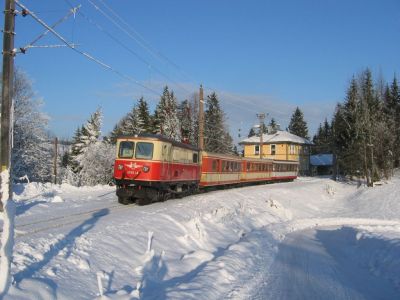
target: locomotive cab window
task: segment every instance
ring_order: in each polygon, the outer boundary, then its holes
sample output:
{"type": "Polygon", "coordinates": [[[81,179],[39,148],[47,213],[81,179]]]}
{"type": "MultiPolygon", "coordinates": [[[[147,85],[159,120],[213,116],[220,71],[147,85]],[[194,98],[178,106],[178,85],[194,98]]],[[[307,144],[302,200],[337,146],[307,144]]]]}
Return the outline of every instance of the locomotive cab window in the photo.
{"type": "Polygon", "coordinates": [[[132,158],[134,153],[134,142],[130,141],[121,141],[119,145],[119,152],[118,154],[119,158],[132,158]]]}
{"type": "Polygon", "coordinates": [[[136,153],[135,157],[139,159],[148,159],[148,160],[152,159],[153,155],[153,143],[139,142],[138,142],[136,146],[136,153]]]}

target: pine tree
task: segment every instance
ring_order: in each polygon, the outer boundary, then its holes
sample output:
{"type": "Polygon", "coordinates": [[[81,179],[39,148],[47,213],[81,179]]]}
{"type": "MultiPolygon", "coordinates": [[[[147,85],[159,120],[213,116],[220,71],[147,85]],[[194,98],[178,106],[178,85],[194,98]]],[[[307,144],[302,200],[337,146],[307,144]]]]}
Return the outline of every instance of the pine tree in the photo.
{"type": "Polygon", "coordinates": [[[393,110],[394,102],[391,96],[391,89],[381,80],[374,86],[371,72],[367,69],[359,75],[358,79],[353,79],[347,92],[347,96],[344,105],[338,105],[333,122],[334,150],[337,160],[337,165],[341,173],[345,175],[361,175],[365,177],[368,186],[372,186],[373,182],[380,179],[382,176],[387,177],[391,176],[395,158],[393,154],[396,151],[395,140],[392,133],[395,128],[393,120],[393,110]]]}
{"type": "Polygon", "coordinates": [[[177,141],[181,141],[180,122],[178,117],[177,102],[173,92],[169,92],[168,86],[166,86],[161,97],[159,102],[156,108],[153,120],[153,127],[156,133],[162,134],[177,141]]]}
{"type": "Polygon", "coordinates": [[[252,127],[249,132],[248,137],[249,138],[253,136],[256,136],[256,133],[253,127],[252,127]]]}
{"type": "Polygon", "coordinates": [[[398,85],[396,76],[394,76],[393,80],[390,86],[386,86],[384,97],[384,110],[386,117],[387,125],[390,132],[393,138],[391,141],[392,145],[390,154],[393,158],[393,167],[400,167],[400,93],[398,85]]]}
{"type": "Polygon", "coordinates": [[[191,106],[191,103],[187,100],[185,100],[179,105],[178,110],[178,117],[180,121],[181,129],[181,135],[184,141],[186,141],[193,145],[195,142],[194,129],[195,131],[194,125],[193,110],[191,106]]]}
{"type": "Polygon", "coordinates": [[[359,88],[355,78],[353,78],[348,89],[344,105],[338,105],[335,113],[332,127],[334,139],[334,152],[336,156],[337,169],[339,169],[341,174],[347,174],[352,176],[357,175],[364,169],[363,164],[363,160],[364,160],[361,149],[361,132],[362,128],[360,111],[359,106],[359,88]]]}
{"type": "Polygon", "coordinates": [[[205,122],[204,135],[205,149],[206,151],[222,153],[232,153],[233,149],[233,145],[232,144],[233,140],[228,131],[225,124],[224,119],[224,114],[220,107],[218,98],[216,94],[212,92],[212,94],[208,96],[206,101],[205,122]]]}
{"type": "Polygon", "coordinates": [[[268,126],[272,132],[276,132],[277,131],[279,127],[277,123],[274,118],[271,118],[270,123],[269,122],[268,126]]]}
{"type": "Polygon", "coordinates": [[[71,150],[71,162],[70,167],[71,171],[79,176],[80,173],[85,163],[85,154],[88,150],[89,146],[98,142],[101,134],[101,129],[102,113],[100,107],[95,113],[91,115],[88,121],[80,128],[78,128],[73,139],[71,150]]]}
{"type": "Polygon", "coordinates": [[[143,97],[141,97],[138,101],[137,109],[138,111],[139,126],[141,127],[141,132],[146,133],[151,133],[152,131],[151,117],[149,111],[148,105],[146,101],[145,101],[143,97]]]}
{"type": "Polygon", "coordinates": [[[290,133],[294,134],[301,137],[308,139],[308,129],[306,121],[305,123],[303,112],[297,107],[293,114],[291,118],[290,123],[288,128],[290,133]]]}
{"type": "Polygon", "coordinates": [[[332,129],[326,118],[325,117],[324,125],[320,124],[316,135],[314,135],[313,140],[314,145],[313,149],[313,153],[332,153],[332,129]]]}
{"type": "Polygon", "coordinates": [[[122,135],[137,135],[143,132],[144,130],[144,125],[142,121],[139,117],[139,111],[138,106],[134,106],[130,112],[124,117],[120,125],[119,129],[122,135]]]}
{"type": "Polygon", "coordinates": [[[107,139],[111,144],[116,144],[117,138],[118,136],[122,135],[122,131],[121,127],[122,127],[123,120],[120,120],[114,127],[114,128],[109,135],[107,139]]]}

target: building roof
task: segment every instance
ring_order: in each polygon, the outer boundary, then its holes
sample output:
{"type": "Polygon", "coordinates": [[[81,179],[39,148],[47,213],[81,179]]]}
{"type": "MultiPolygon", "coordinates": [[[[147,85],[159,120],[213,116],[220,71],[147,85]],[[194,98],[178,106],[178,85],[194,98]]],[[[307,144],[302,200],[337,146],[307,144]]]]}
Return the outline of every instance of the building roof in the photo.
{"type": "MultiPolygon", "coordinates": [[[[263,144],[278,143],[283,143],[281,142],[300,144],[312,145],[313,144],[309,140],[290,133],[286,131],[283,131],[279,130],[274,133],[268,134],[263,134],[263,144]]],[[[260,136],[252,136],[252,137],[242,140],[239,144],[243,145],[246,144],[259,144],[260,140],[260,136]]]]}
{"type": "Polygon", "coordinates": [[[333,165],[333,154],[319,154],[315,155],[311,155],[310,158],[310,164],[314,166],[329,166],[333,165]]]}

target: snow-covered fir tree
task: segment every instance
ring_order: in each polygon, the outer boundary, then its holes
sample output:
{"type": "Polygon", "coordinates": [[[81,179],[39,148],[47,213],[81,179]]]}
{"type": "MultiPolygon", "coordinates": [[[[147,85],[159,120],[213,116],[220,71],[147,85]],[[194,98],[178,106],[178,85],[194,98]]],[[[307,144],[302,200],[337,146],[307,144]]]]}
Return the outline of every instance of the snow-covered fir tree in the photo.
{"type": "Polygon", "coordinates": [[[178,116],[177,101],[172,91],[170,92],[167,86],[164,89],[163,93],[157,106],[155,112],[153,119],[154,133],[162,134],[177,141],[181,141],[181,130],[180,121],[178,116]]]}
{"type": "MultiPolygon", "coordinates": [[[[380,81],[374,85],[371,72],[368,68],[360,74],[357,79],[353,78],[348,89],[346,99],[344,104],[339,104],[336,110],[332,125],[334,140],[334,149],[337,159],[337,168],[341,174],[353,176],[354,175],[360,175],[365,177],[368,185],[372,186],[372,183],[382,177],[390,177],[392,173],[393,168],[396,164],[396,158],[395,154],[397,150],[396,143],[398,136],[394,122],[396,106],[394,101],[390,98],[392,92],[391,88],[387,87],[380,81]]],[[[395,92],[396,87],[392,88],[395,92]]]]}
{"type": "Polygon", "coordinates": [[[51,181],[52,171],[52,166],[53,148],[47,132],[48,116],[40,111],[41,101],[34,99],[34,95],[31,84],[26,75],[20,71],[16,69],[14,80],[14,118],[12,159],[13,171],[12,175],[15,179],[27,175],[29,180],[42,182],[51,181]]]}
{"type": "Polygon", "coordinates": [[[215,92],[207,96],[206,105],[205,116],[204,139],[205,150],[207,151],[221,153],[233,153],[233,140],[228,131],[225,122],[224,118],[224,114],[220,106],[218,98],[215,92]]]}
{"type": "Polygon", "coordinates": [[[308,129],[306,121],[304,120],[304,116],[302,111],[301,111],[299,107],[298,106],[292,115],[288,128],[289,132],[298,136],[308,139],[308,129]]]}
{"type": "Polygon", "coordinates": [[[80,181],[81,185],[93,186],[100,184],[107,184],[112,181],[113,175],[113,166],[115,158],[115,145],[108,143],[100,141],[96,141],[95,143],[90,144],[85,152],[82,156],[82,162],[81,164],[82,168],[80,172],[80,181]]]}
{"type": "Polygon", "coordinates": [[[142,132],[147,133],[151,133],[152,131],[152,121],[147,102],[145,101],[143,97],[141,97],[138,101],[137,108],[139,121],[138,122],[142,132]]]}
{"type": "Polygon", "coordinates": [[[84,155],[90,145],[94,144],[98,142],[101,134],[101,130],[102,114],[100,107],[90,117],[86,124],[76,130],[76,132],[72,142],[70,157],[70,162],[69,167],[72,172],[76,174],[80,173],[85,163],[85,157],[84,155]]]}
{"type": "Polygon", "coordinates": [[[120,126],[120,130],[122,135],[136,135],[142,133],[143,129],[143,125],[140,119],[139,118],[139,114],[137,106],[134,106],[132,109],[123,119],[120,126]]]}
{"type": "Polygon", "coordinates": [[[359,106],[360,104],[359,99],[360,99],[358,83],[355,78],[353,78],[347,91],[345,102],[342,104],[338,104],[335,113],[332,123],[334,151],[336,158],[337,169],[339,169],[340,173],[352,176],[356,175],[364,170],[363,163],[363,157],[361,151],[362,146],[361,133],[362,128],[361,117],[359,106]]]}
{"type": "Polygon", "coordinates": [[[123,135],[134,135],[142,133],[152,133],[152,121],[149,112],[147,103],[142,96],[138,101],[136,105],[132,107],[131,111],[124,116],[114,127],[111,133],[106,137],[106,141],[108,141],[114,145],[118,136],[123,135]]]}
{"type": "Polygon", "coordinates": [[[178,110],[178,117],[180,121],[181,129],[181,135],[183,140],[193,145],[196,141],[194,124],[194,120],[192,104],[187,100],[185,100],[179,105],[178,110]]]}
{"type": "Polygon", "coordinates": [[[123,120],[122,118],[114,127],[114,128],[106,138],[106,142],[107,141],[113,144],[116,144],[117,138],[118,136],[122,135],[122,131],[121,127],[122,127],[123,120]]]}

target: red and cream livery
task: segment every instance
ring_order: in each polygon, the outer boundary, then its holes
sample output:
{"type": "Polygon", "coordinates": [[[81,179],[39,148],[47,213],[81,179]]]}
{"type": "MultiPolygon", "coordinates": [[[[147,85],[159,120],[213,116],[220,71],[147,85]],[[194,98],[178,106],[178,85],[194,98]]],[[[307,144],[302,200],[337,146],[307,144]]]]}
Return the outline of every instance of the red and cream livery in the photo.
{"type": "Polygon", "coordinates": [[[165,200],[169,194],[178,194],[187,193],[197,189],[200,178],[199,153],[198,149],[188,144],[180,143],[159,135],[143,135],[139,136],[128,136],[117,138],[117,156],[114,167],[114,177],[116,181],[118,198],[120,203],[128,204],[132,199],[140,204],[165,200]]]}
{"type": "Polygon", "coordinates": [[[173,195],[181,196],[192,193],[200,188],[254,183],[259,182],[286,181],[296,179],[298,169],[298,162],[254,159],[242,158],[237,156],[218,154],[201,151],[194,146],[174,141],[163,136],[146,134],[138,136],[125,136],[117,138],[117,156],[114,168],[114,177],[116,181],[118,199],[120,203],[127,204],[133,201],[142,204],[165,200],[173,195]]]}

